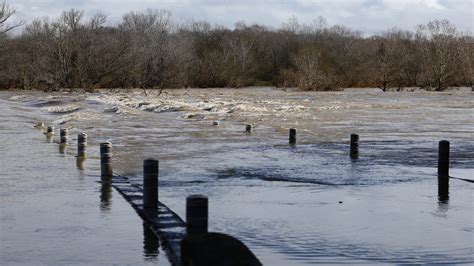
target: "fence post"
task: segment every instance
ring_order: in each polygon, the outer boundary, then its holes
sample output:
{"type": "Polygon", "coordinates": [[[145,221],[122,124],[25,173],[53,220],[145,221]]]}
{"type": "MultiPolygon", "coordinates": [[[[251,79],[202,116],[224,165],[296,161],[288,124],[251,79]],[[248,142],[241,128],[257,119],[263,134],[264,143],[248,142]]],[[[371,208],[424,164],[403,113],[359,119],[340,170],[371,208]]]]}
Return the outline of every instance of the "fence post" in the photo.
{"type": "Polygon", "coordinates": [[[48,125],[47,128],[46,134],[46,138],[49,143],[52,143],[53,141],[53,137],[55,133],[54,132],[54,126],[52,125],[48,125]]]}
{"type": "Polygon", "coordinates": [[[292,128],[290,128],[289,131],[289,143],[291,144],[295,144],[296,142],[296,129],[292,128]]]}
{"type": "Polygon", "coordinates": [[[195,236],[205,234],[208,232],[208,198],[204,196],[200,195],[192,195],[187,197],[186,202],[186,228],[187,236],[195,236]]]}
{"type": "Polygon", "coordinates": [[[449,168],[450,146],[450,142],[446,140],[441,140],[439,143],[438,164],[438,176],[443,177],[449,177],[449,168]]]}
{"type": "Polygon", "coordinates": [[[159,161],[154,159],[145,159],[143,166],[143,205],[144,209],[148,209],[157,210],[158,204],[158,181],[159,165],[159,161]]]}
{"type": "Polygon", "coordinates": [[[247,125],[246,126],[246,131],[247,133],[251,133],[252,127],[253,126],[249,124],[247,125]]]}
{"type": "Polygon", "coordinates": [[[111,178],[113,174],[111,162],[112,153],[111,152],[112,144],[109,142],[105,142],[100,144],[100,150],[101,170],[101,177],[104,178],[111,178]]]}
{"type": "Polygon", "coordinates": [[[47,130],[47,132],[45,133],[52,135],[54,135],[54,126],[52,125],[48,125],[47,130]]]}
{"type": "Polygon", "coordinates": [[[78,136],[78,142],[77,153],[77,157],[81,157],[85,158],[87,155],[86,149],[87,145],[87,137],[88,137],[86,133],[79,133],[78,136]]]}
{"type": "Polygon", "coordinates": [[[68,129],[66,128],[61,128],[60,131],[60,144],[67,144],[68,136],[68,129]]]}
{"type": "Polygon", "coordinates": [[[359,135],[355,134],[351,134],[350,139],[350,157],[354,159],[354,158],[358,158],[359,154],[359,135]]]}

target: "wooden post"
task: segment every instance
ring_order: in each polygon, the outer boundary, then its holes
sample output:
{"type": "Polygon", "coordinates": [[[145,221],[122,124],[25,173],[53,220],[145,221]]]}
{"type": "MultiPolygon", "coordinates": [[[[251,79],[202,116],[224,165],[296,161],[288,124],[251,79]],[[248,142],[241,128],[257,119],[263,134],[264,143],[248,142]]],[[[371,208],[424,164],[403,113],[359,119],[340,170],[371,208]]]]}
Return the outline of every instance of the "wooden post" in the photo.
{"type": "Polygon", "coordinates": [[[87,148],[87,137],[88,137],[86,133],[82,133],[78,134],[78,144],[77,157],[81,157],[83,158],[87,157],[86,146],[87,148]]]}
{"type": "Polygon", "coordinates": [[[145,159],[143,166],[143,205],[144,209],[148,209],[157,210],[158,204],[158,179],[159,165],[159,161],[154,159],[145,159]]]}
{"type": "Polygon", "coordinates": [[[63,144],[67,144],[68,136],[68,129],[66,128],[61,128],[60,131],[60,143],[63,144]]]}
{"type": "Polygon", "coordinates": [[[449,177],[449,168],[450,146],[450,142],[445,140],[443,140],[439,142],[438,167],[438,176],[443,177],[449,177]]]}
{"type": "Polygon", "coordinates": [[[54,126],[51,125],[47,126],[46,137],[46,138],[49,143],[52,143],[53,141],[53,137],[55,133],[54,132],[54,126]]]}
{"type": "Polygon", "coordinates": [[[100,143],[100,150],[101,170],[101,177],[104,178],[111,178],[113,175],[111,161],[112,154],[111,151],[112,145],[110,142],[100,143]]]}
{"type": "Polygon", "coordinates": [[[251,133],[252,127],[253,126],[249,124],[247,125],[246,126],[246,133],[251,133]]]}
{"type": "Polygon", "coordinates": [[[54,126],[53,125],[49,125],[47,128],[47,133],[46,131],[47,134],[54,135],[54,126]]]}
{"type": "Polygon", "coordinates": [[[196,236],[208,233],[208,198],[204,196],[200,195],[192,195],[186,198],[186,231],[188,236],[196,236]]]}
{"type": "Polygon", "coordinates": [[[289,130],[289,143],[291,144],[295,144],[296,142],[296,129],[292,128],[290,129],[289,130]]]}
{"type": "Polygon", "coordinates": [[[350,157],[353,158],[358,158],[359,154],[359,135],[355,134],[351,134],[350,139],[350,157]]]}

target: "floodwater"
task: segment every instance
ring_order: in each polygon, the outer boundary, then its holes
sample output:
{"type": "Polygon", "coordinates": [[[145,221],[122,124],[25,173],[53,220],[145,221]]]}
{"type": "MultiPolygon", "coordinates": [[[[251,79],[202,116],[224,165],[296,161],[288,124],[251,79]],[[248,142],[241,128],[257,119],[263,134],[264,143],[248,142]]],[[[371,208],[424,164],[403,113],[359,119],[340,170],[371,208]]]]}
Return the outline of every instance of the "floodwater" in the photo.
{"type": "Polygon", "coordinates": [[[1,238],[0,259],[7,264],[24,264],[35,262],[47,264],[94,263],[140,264],[145,262],[164,263],[166,259],[155,241],[144,241],[144,229],[139,218],[118,193],[99,184],[98,142],[109,141],[113,143],[113,166],[116,173],[128,176],[136,183],[141,183],[142,160],[151,156],[160,160],[160,200],[184,218],[186,196],[200,193],[209,197],[210,230],[229,234],[243,241],[265,265],[303,265],[315,263],[474,263],[474,183],[450,178],[448,188],[439,185],[436,173],[438,140],[451,140],[451,176],[474,180],[474,93],[456,91],[443,93],[425,92],[380,92],[373,90],[316,93],[283,91],[269,88],[206,89],[166,91],[158,96],[156,92],[129,91],[72,94],[66,93],[0,92],[0,149],[3,155],[1,161],[1,238]],[[69,128],[71,145],[61,154],[57,144],[49,142],[39,129],[32,128],[37,121],[69,128]],[[74,140],[80,131],[89,134],[88,159],[81,165],[76,164],[74,140]],[[348,138],[351,133],[360,134],[360,157],[356,161],[349,158],[348,138]],[[288,146],[288,130],[292,126],[298,130],[298,144],[288,146]],[[253,124],[252,134],[245,133],[245,124],[253,124]]]}

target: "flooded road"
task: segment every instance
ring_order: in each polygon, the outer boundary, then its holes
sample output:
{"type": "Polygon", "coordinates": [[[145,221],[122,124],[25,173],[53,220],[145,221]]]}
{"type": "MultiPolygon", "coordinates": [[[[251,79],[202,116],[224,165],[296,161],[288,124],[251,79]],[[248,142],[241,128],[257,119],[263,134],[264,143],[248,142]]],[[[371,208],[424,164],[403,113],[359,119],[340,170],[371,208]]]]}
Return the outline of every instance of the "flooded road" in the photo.
{"type": "MultiPolygon", "coordinates": [[[[0,264],[5,265],[101,265],[122,264],[135,265],[150,264],[169,265],[156,237],[141,220],[122,197],[109,186],[100,185],[99,163],[93,159],[87,161],[87,167],[82,171],[77,169],[76,162],[72,147],[65,154],[61,154],[57,143],[50,143],[42,132],[32,127],[37,119],[48,119],[49,115],[43,115],[37,108],[21,103],[6,101],[0,95],[0,149],[2,156],[0,160],[0,264]]],[[[98,149],[92,146],[89,150],[92,156],[98,149]]]]}
{"type": "MultiPolygon", "coordinates": [[[[432,93],[426,92],[383,93],[372,91],[357,91],[322,93],[287,92],[266,88],[235,89],[180,90],[168,91],[158,97],[156,91],[145,97],[141,91],[93,94],[0,93],[2,170],[1,180],[2,212],[1,258],[8,263],[21,263],[26,249],[40,262],[56,264],[69,261],[83,263],[85,258],[102,263],[140,263],[151,260],[143,248],[143,229],[140,219],[120,196],[109,188],[101,188],[99,181],[98,143],[110,140],[113,144],[113,166],[116,173],[129,176],[135,183],[141,183],[142,159],[153,157],[160,160],[160,200],[184,218],[185,196],[192,194],[203,194],[209,197],[210,230],[227,233],[243,240],[265,265],[295,265],[317,263],[474,263],[474,184],[454,179],[449,180],[449,194],[439,189],[436,173],[438,140],[451,140],[451,176],[474,179],[474,94],[470,92],[432,93]],[[38,121],[69,128],[71,143],[64,156],[58,152],[58,145],[47,142],[46,137],[32,126],[38,121]],[[75,137],[80,131],[89,134],[89,157],[81,168],[76,166],[75,137]],[[349,160],[348,138],[352,132],[360,135],[360,159],[349,160]],[[298,130],[298,144],[288,146],[288,130],[291,126],[298,130]],[[100,250],[100,256],[85,256],[90,250],[100,250]],[[245,124],[253,124],[252,134],[245,133],[245,124]],[[56,260],[49,255],[55,252],[62,254],[56,260]]],[[[165,261],[159,250],[156,260],[165,261]]]]}

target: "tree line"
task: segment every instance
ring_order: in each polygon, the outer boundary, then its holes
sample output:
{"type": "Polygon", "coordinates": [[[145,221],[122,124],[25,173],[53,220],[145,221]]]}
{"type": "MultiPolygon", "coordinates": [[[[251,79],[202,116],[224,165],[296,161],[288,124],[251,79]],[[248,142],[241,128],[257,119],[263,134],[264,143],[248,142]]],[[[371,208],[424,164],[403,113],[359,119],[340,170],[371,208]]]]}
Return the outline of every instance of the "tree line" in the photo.
{"type": "Polygon", "coordinates": [[[377,35],[366,37],[360,32],[341,25],[329,26],[321,16],[310,24],[300,24],[294,16],[277,28],[239,22],[231,29],[201,21],[179,23],[168,11],[150,9],[143,11],[126,13],[116,26],[106,26],[107,17],[100,12],[86,20],[83,11],[72,9],[53,19],[41,18],[24,25],[21,33],[13,34],[8,31],[18,25],[7,25],[6,20],[16,11],[4,3],[0,17],[0,88],[13,88],[50,90],[62,88],[152,88],[209,87],[236,87],[260,85],[268,85],[284,87],[297,87],[303,90],[333,90],[345,87],[378,87],[383,89],[409,87],[414,86],[441,91],[451,86],[473,86],[474,40],[472,33],[461,32],[448,20],[434,20],[409,31],[394,28],[377,35]]]}

